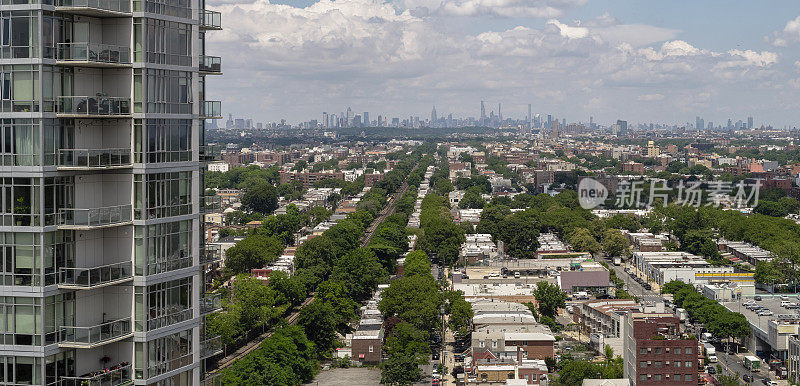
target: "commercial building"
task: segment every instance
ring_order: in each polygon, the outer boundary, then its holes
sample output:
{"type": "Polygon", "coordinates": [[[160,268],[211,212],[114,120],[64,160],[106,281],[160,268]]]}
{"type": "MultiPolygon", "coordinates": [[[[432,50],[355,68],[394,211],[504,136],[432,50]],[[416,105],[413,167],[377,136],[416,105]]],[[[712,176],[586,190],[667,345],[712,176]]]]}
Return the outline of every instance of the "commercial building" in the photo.
{"type": "Polygon", "coordinates": [[[632,263],[637,269],[645,274],[649,279],[661,285],[673,280],[677,280],[689,283],[695,283],[699,281],[713,280],[714,275],[721,274],[719,281],[723,281],[726,275],[734,275],[734,268],[729,266],[713,266],[701,257],[685,252],[634,252],[632,258],[632,263]]]}
{"type": "Polygon", "coordinates": [[[570,271],[561,271],[557,279],[558,285],[563,291],[569,295],[581,291],[598,294],[608,294],[614,287],[610,280],[610,275],[609,271],[597,263],[591,262],[582,262],[580,270],[570,271]]]}
{"type": "Polygon", "coordinates": [[[205,260],[200,196],[203,186],[204,162],[217,158],[205,144],[205,118],[220,118],[220,102],[206,100],[205,76],[221,73],[220,58],[205,55],[205,31],[220,28],[220,13],[203,10],[203,2],[166,2],[150,1],[81,1],[3,2],[0,9],[3,19],[2,77],[5,85],[0,113],[4,155],[1,170],[4,196],[2,238],[6,279],[3,284],[5,342],[2,346],[3,383],[35,385],[110,384],[112,379],[121,384],[195,385],[203,380],[203,359],[220,352],[218,340],[204,335],[203,316],[219,309],[219,298],[203,297],[205,260]]]}
{"type": "Polygon", "coordinates": [[[647,313],[631,312],[626,315],[625,323],[624,354],[624,376],[638,386],[661,385],[676,385],[696,384],[698,369],[697,339],[680,333],[680,319],[671,313],[647,313]]]}

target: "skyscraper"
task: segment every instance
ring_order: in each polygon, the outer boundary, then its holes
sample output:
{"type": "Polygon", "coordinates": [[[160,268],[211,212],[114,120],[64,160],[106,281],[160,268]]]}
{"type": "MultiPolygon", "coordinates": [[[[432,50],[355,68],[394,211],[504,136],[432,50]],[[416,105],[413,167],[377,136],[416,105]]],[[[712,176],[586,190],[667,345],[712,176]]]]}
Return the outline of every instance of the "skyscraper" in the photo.
{"type": "Polygon", "coordinates": [[[327,112],[323,112],[322,121],[322,127],[325,128],[329,128],[329,119],[328,114],[327,112]]]}
{"type": "Polygon", "coordinates": [[[753,129],[754,125],[754,120],[752,116],[751,116],[747,118],[747,128],[749,129],[753,129]]]}
{"type": "Polygon", "coordinates": [[[370,112],[364,112],[363,115],[363,126],[369,127],[371,124],[369,113],[370,112]]]}
{"type": "Polygon", "coordinates": [[[434,105],[431,112],[431,117],[430,119],[431,123],[431,127],[435,127],[437,120],[437,113],[434,105]]]}
{"type": "Polygon", "coordinates": [[[133,12],[130,1],[28,2],[22,7],[3,1],[0,10],[14,46],[2,49],[2,76],[13,84],[6,106],[0,112],[3,131],[15,146],[6,146],[0,172],[8,204],[3,206],[2,247],[6,280],[2,283],[4,332],[2,374],[4,383],[33,385],[158,384],[182,385],[199,384],[204,375],[203,358],[217,352],[203,334],[203,316],[220,308],[219,298],[204,297],[204,266],[217,257],[203,246],[203,162],[215,157],[205,143],[205,119],[222,119],[220,102],[206,100],[205,76],[221,73],[221,58],[205,55],[205,32],[220,29],[220,13],[204,10],[201,2],[132,2],[141,8],[133,12]]]}
{"type": "Polygon", "coordinates": [[[698,130],[703,130],[705,127],[704,119],[698,116],[696,116],[696,120],[695,129],[698,130]]]}
{"type": "Polygon", "coordinates": [[[528,129],[529,128],[531,127],[532,115],[532,105],[530,104],[528,104],[527,124],[528,129]]]}
{"type": "Polygon", "coordinates": [[[498,105],[498,118],[502,123],[503,118],[502,117],[502,105],[500,102],[498,105]]]}
{"type": "Polygon", "coordinates": [[[485,107],[483,99],[481,102],[480,121],[480,125],[485,125],[486,121],[486,112],[485,107]]]}

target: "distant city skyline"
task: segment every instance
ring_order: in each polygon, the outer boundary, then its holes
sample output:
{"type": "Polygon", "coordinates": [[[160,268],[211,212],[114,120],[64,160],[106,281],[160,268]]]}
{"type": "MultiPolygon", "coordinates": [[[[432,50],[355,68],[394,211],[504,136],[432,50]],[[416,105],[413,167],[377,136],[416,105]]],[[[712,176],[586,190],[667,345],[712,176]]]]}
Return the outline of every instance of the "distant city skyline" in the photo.
{"type": "Polygon", "coordinates": [[[593,115],[598,122],[613,122],[617,119],[671,123],[693,122],[698,114],[707,121],[725,123],[728,118],[754,116],[777,127],[798,126],[800,103],[800,14],[795,0],[775,0],[766,8],[761,3],[714,0],[706,2],[624,2],[605,0],[514,0],[498,5],[485,0],[392,0],[385,2],[369,0],[325,1],[208,0],[209,6],[222,12],[226,24],[224,32],[209,37],[209,50],[225,58],[223,78],[209,79],[209,87],[219,91],[225,113],[250,116],[259,121],[301,122],[350,105],[359,115],[368,110],[374,121],[378,113],[395,117],[428,116],[434,104],[439,115],[474,116],[481,100],[486,101],[487,115],[501,103],[503,117],[525,118],[528,107],[572,120],[584,120],[593,115]]]}

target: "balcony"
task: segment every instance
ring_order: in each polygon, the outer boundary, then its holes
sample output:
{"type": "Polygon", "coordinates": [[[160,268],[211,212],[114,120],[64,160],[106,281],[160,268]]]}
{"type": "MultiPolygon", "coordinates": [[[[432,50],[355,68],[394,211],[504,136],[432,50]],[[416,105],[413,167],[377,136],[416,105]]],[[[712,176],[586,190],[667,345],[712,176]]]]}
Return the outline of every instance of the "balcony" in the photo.
{"type": "Polygon", "coordinates": [[[132,167],[131,149],[127,148],[112,148],[108,149],[59,149],[58,168],[62,170],[87,170],[132,167]]]}
{"type": "Polygon", "coordinates": [[[200,29],[207,30],[221,30],[221,13],[216,11],[206,10],[200,10],[200,21],[199,25],[200,29]]]}
{"type": "Polygon", "coordinates": [[[221,57],[215,56],[211,56],[201,55],[199,58],[199,73],[207,75],[222,75],[221,66],[221,57]]]}
{"type": "Polygon", "coordinates": [[[131,375],[131,365],[125,362],[118,365],[90,373],[77,377],[61,377],[56,386],[119,386],[131,384],[133,383],[131,375]]]}
{"type": "Polygon", "coordinates": [[[57,116],[61,118],[127,118],[131,117],[131,102],[130,98],[120,97],[109,97],[99,94],[95,96],[64,96],[58,97],[58,103],[57,116]]]}
{"type": "Polygon", "coordinates": [[[60,229],[90,229],[115,226],[129,224],[132,222],[132,206],[129,204],[116,206],[82,209],[61,209],[58,214],[58,224],[60,229]]]}
{"type": "Polygon", "coordinates": [[[203,375],[203,379],[201,379],[200,384],[200,386],[222,386],[221,380],[221,376],[220,378],[221,373],[218,372],[213,374],[207,373],[203,375]]]}
{"type": "Polygon", "coordinates": [[[200,261],[199,261],[201,265],[218,263],[222,261],[221,249],[221,245],[210,244],[206,244],[201,248],[200,255],[200,261]]]}
{"type": "Polygon", "coordinates": [[[221,208],[221,196],[200,196],[200,212],[204,214],[207,213],[213,213],[219,211],[221,208]]]}
{"type": "Polygon", "coordinates": [[[86,327],[70,326],[63,326],[61,329],[61,338],[59,343],[59,347],[77,348],[92,348],[115,342],[133,336],[133,332],[131,328],[131,318],[129,317],[104,323],[99,325],[86,327]]]}
{"type": "Polygon", "coordinates": [[[56,11],[66,13],[95,17],[124,17],[131,16],[130,0],[55,0],[56,11]]]}
{"type": "Polygon", "coordinates": [[[220,336],[217,336],[201,341],[200,348],[200,358],[205,359],[222,353],[224,348],[220,336]]]}
{"type": "Polygon", "coordinates": [[[199,148],[199,158],[200,162],[212,162],[221,161],[222,159],[221,151],[222,147],[219,145],[201,145],[199,148]]]}
{"type": "Polygon", "coordinates": [[[130,51],[129,47],[124,47],[113,45],[90,43],[58,43],[57,58],[58,65],[72,66],[93,67],[131,67],[131,62],[130,51]]]}
{"type": "Polygon", "coordinates": [[[221,299],[221,293],[209,293],[199,299],[201,317],[202,316],[217,312],[222,310],[221,299]]]}
{"type": "Polygon", "coordinates": [[[222,119],[221,108],[221,101],[201,101],[200,106],[200,111],[199,115],[201,119],[222,119]]]}
{"type": "Polygon", "coordinates": [[[117,284],[133,280],[132,266],[132,262],[128,261],[90,268],[75,268],[63,267],[59,269],[59,276],[58,287],[64,289],[93,289],[117,284]]]}

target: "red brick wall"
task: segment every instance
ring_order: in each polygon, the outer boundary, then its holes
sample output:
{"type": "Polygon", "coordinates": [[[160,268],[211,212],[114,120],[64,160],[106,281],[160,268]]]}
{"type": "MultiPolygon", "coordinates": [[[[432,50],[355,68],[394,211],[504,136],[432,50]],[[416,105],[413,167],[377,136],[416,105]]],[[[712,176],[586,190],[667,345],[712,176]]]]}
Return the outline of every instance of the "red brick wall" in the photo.
{"type": "Polygon", "coordinates": [[[378,339],[353,339],[351,344],[352,352],[352,359],[361,361],[365,363],[379,363],[381,359],[381,341],[378,339]],[[369,346],[373,345],[373,352],[369,352],[369,346]],[[364,355],[363,359],[359,356],[363,354],[364,355]]]}

